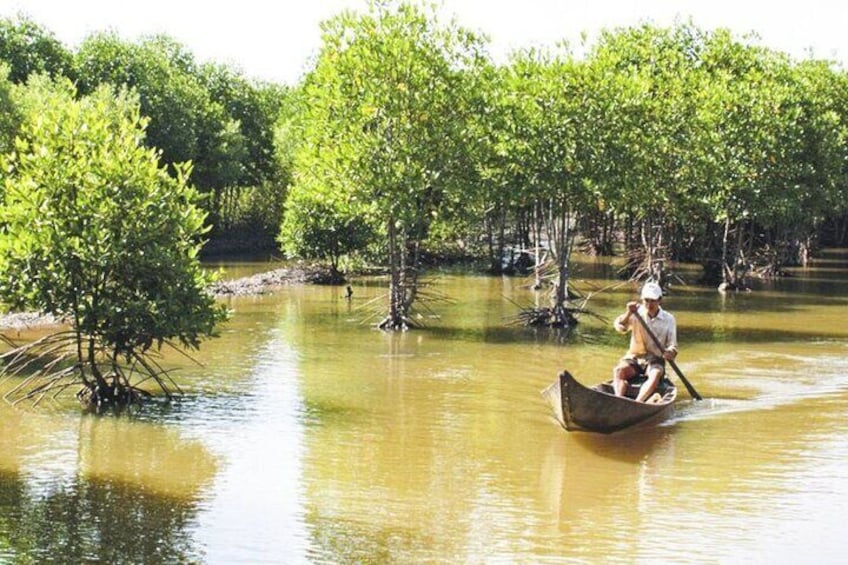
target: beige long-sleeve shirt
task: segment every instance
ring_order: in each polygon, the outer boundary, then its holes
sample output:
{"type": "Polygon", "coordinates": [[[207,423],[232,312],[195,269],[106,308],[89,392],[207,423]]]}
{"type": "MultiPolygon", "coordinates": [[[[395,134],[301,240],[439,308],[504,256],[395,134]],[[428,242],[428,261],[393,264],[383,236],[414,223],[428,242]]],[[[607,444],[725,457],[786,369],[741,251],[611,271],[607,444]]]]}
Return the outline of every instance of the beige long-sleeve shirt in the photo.
{"type": "Polygon", "coordinates": [[[664,350],[659,349],[652,339],[632,314],[628,318],[626,313],[621,315],[616,318],[613,325],[619,333],[631,332],[630,344],[627,356],[636,358],[651,355],[661,357],[665,351],[672,351],[676,353],[678,349],[677,338],[676,321],[673,315],[660,308],[655,318],[649,317],[647,309],[644,305],[639,305],[638,312],[664,347],[664,350]]]}

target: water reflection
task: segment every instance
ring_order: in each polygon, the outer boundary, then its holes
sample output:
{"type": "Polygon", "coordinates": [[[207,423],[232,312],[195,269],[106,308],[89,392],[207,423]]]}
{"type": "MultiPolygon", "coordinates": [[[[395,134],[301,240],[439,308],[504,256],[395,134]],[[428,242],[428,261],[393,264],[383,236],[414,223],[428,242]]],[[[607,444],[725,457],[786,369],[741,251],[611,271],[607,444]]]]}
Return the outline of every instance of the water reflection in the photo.
{"type": "Polygon", "coordinates": [[[219,399],[199,407],[183,425],[200,433],[208,445],[225,460],[208,498],[203,502],[198,520],[197,537],[212,562],[228,563],[295,562],[303,559],[307,534],[304,525],[301,476],[303,414],[295,366],[297,357],[280,332],[271,330],[261,334],[266,341],[253,344],[256,350],[249,358],[253,362],[243,395],[237,399],[219,399]]]}
{"type": "MultiPolygon", "coordinates": [[[[553,420],[539,392],[565,367],[587,384],[606,378],[627,344],[608,325],[636,289],[624,285],[592,298],[591,308],[603,319],[587,318],[567,340],[549,332],[504,327],[519,302],[535,299],[521,281],[445,273],[437,284],[456,301],[438,309],[425,330],[389,335],[364,326],[356,308],[386,291],[382,281],[356,281],[353,301],[344,300],[344,287],[291,287],[269,296],[229,298],[234,317],[202,352],[202,368],[175,356],[178,380],[188,394],[181,404],[154,407],[135,418],[88,418],[66,405],[31,412],[0,406],[0,561],[62,560],[65,546],[70,561],[256,563],[470,563],[838,561],[842,551],[841,517],[848,508],[848,420],[848,330],[844,323],[846,290],[833,297],[822,294],[840,286],[843,264],[829,262],[825,271],[807,270],[790,281],[763,283],[756,292],[722,297],[709,288],[677,287],[666,304],[679,317],[681,348],[678,365],[707,400],[691,403],[683,392],[673,417],[658,426],[607,436],[565,433],[553,420]],[[120,527],[134,531],[130,539],[117,539],[120,527]]],[[[608,286],[612,270],[603,261],[589,261],[582,272],[596,277],[593,288],[608,286]]]]}
{"type": "Polygon", "coordinates": [[[609,436],[595,434],[579,433],[552,439],[544,461],[540,483],[540,494],[546,498],[561,533],[574,537],[575,542],[567,551],[577,553],[582,549],[601,559],[615,548],[634,543],[632,537],[638,537],[640,532],[650,532],[651,522],[649,511],[668,494],[666,476],[674,459],[674,431],[670,428],[648,428],[638,431],[626,432],[609,436]],[[581,539],[593,539],[592,548],[581,548],[581,539]]]}
{"type": "Polygon", "coordinates": [[[191,527],[196,516],[198,497],[215,471],[215,463],[199,443],[186,442],[171,431],[130,422],[125,419],[86,417],[76,419],[4,408],[1,428],[3,464],[0,477],[0,560],[27,562],[58,561],[70,563],[92,561],[119,563],[199,561],[202,549],[192,540],[191,527]]]}
{"type": "Polygon", "coordinates": [[[30,482],[19,475],[0,470],[0,561],[81,563],[86,562],[133,563],[202,562],[201,551],[190,534],[196,510],[192,501],[179,497],[166,497],[133,484],[116,481],[74,477],[45,492],[32,490],[30,482]]]}

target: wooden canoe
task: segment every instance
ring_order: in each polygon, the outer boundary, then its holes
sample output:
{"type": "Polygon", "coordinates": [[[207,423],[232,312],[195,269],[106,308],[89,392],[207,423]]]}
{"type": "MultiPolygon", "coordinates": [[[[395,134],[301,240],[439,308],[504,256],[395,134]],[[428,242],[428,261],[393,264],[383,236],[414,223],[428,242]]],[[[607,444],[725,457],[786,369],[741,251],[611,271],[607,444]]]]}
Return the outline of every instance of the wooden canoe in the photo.
{"type": "Polygon", "coordinates": [[[632,381],[626,396],[616,396],[613,392],[611,380],[588,388],[581,384],[567,371],[562,371],[557,380],[541,393],[549,402],[559,423],[568,431],[585,431],[601,433],[611,433],[647,422],[655,422],[669,415],[673,410],[673,405],[678,391],[672,382],[664,377],[656,389],[662,397],[658,403],[644,403],[633,400],[638,393],[640,382],[632,381]]]}

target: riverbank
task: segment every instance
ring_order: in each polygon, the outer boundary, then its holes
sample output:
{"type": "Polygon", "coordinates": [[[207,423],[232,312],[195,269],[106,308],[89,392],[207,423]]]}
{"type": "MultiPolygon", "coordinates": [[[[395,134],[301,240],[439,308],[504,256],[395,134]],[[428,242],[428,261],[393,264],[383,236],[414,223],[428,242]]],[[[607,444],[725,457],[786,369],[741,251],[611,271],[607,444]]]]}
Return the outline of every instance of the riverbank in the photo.
{"type": "Polygon", "coordinates": [[[329,270],[323,267],[298,265],[284,267],[232,280],[217,281],[208,288],[212,294],[219,297],[226,296],[234,296],[268,294],[282,287],[297,284],[327,284],[331,282],[331,275],[329,270]]]}

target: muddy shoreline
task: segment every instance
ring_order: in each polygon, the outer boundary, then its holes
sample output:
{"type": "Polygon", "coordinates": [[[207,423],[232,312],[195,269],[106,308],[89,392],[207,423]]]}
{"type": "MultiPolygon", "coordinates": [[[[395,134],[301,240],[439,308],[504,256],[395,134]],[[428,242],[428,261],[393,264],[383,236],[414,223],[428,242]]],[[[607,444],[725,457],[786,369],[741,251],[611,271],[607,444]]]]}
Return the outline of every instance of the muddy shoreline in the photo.
{"type": "Polygon", "coordinates": [[[292,266],[280,268],[237,279],[219,281],[209,286],[209,292],[218,297],[269,294],[281,287],[299,284],[327,284],[330,275],[328,270],[317,267],[292,266]]]}

